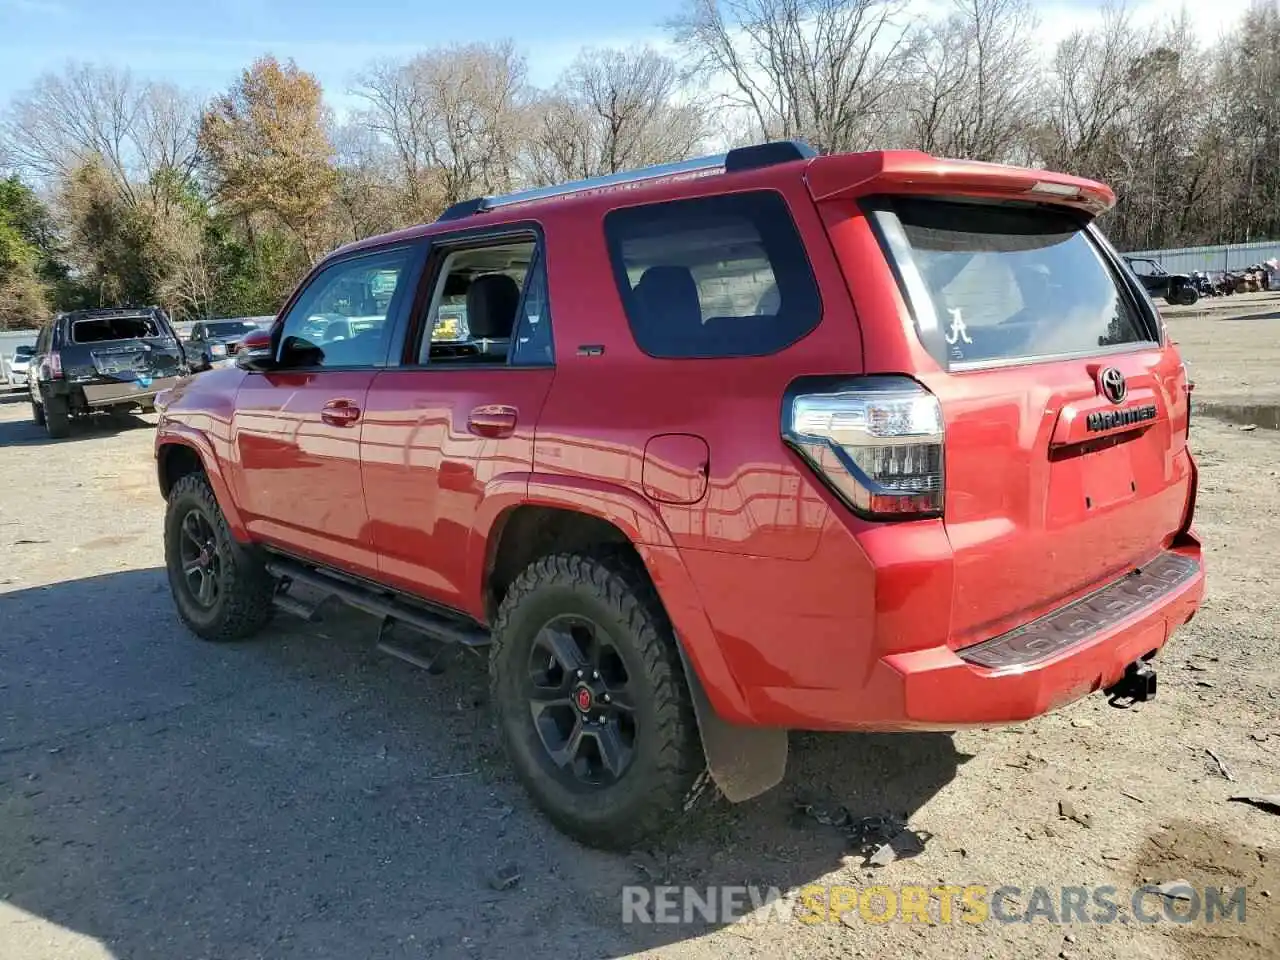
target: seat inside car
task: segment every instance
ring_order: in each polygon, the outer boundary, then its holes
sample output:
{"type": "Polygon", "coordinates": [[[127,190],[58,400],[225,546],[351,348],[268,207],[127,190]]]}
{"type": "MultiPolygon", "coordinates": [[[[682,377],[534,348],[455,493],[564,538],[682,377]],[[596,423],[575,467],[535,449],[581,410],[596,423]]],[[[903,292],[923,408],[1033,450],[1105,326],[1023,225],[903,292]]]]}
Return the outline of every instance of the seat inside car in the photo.
{"type": "Polygon", "coordinates": [[[505,357],[508,352],[520,299],[520,288],[516,281],[506,274],[494,273],[477,277],[468,287],[466,297],[467,323],[471,339],[486,358],[505,357]]]}

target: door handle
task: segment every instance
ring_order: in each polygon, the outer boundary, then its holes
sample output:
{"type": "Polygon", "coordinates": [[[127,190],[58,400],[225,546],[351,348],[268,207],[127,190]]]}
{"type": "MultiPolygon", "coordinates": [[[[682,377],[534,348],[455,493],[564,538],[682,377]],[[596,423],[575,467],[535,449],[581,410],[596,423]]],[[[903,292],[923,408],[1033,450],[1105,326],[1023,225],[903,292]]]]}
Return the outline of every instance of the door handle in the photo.
{"type": "Polygon", "coordinates": [[[334,399],[325,403],[321,413],[321,420],[330,425],[343,427],[352,426],[358,421],[362,411],[353,401],[346,399],[334,399]]]}
{"type": "Polygon", "coordinates": [[[517,410],[513,407],[502,405],[476,407],[472,410],[468,418],[467,425],[469,432],[481,437],[494,438],[510,437],[514,432],[517,422],[517,410]]]}

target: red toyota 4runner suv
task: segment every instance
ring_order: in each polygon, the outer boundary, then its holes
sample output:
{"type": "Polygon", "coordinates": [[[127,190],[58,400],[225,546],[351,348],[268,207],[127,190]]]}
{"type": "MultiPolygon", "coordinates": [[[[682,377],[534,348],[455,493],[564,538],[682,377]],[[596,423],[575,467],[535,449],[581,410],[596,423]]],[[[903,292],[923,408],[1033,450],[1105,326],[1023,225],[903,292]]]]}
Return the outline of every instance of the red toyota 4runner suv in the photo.
{"type": "MultiPolygon", "coordinates": [[[[322,600],[349,602],[435,650],[487,645],[497,727],[521,780],[556,825],[587,843],[622,847],[677,821],[709,776],[732,801],[759,794],[783,777],[788,730],[942,730],[1021,721],[1099,690],[1143,700],[1155,691],[1151,658],[1196,609],[1204,588],[1200,545],[1191,529],[1197,473],[1187,446],[1189,403],[1187,373],[1150,300],[1091,221],[1115,200],[1104,185],[1059,174],[895,152],[823,156],[789,141],[739,149],[718,157],[457,205],[432,224],[358,242],[331,254],[299,286],[270,331],[246,337],[235,366],[195,376],[165,396],[156,444],[169,578],[180,618],[201,638],[232,641],[260,630],[276,607],[311,618],[322,600]]],[[[433,659],[387,643],[385,648],[421,663],[433,659]]]]}

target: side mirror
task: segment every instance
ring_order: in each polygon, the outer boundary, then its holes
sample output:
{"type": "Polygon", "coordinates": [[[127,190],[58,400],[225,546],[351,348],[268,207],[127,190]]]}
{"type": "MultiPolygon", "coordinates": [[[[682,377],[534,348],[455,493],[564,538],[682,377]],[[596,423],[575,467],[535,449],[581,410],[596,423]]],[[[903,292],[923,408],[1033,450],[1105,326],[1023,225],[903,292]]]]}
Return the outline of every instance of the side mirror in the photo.
{"type": "Polygon", "coordinates": [[[239,368],[252,372],[266,372],[276,367],[272,347],[272,336],[270,330],[257,330],[245,336],[236,352],[236,364],[239,368]]]}

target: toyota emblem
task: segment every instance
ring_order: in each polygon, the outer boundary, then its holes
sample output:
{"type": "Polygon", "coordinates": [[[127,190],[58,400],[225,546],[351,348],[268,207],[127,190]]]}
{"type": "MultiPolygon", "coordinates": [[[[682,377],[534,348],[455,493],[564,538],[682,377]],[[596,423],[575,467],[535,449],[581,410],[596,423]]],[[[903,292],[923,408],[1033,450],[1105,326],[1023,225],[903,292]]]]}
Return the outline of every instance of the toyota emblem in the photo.
{"type": "Polygon", "coordinates": [[[1124,376],[1121,371],[1114,367],[1106,367],[1099,373],[1099,381],[1102,392],[1108,400],[1117,405],[1123,402],[1127,395],[1127,384],[1124,376]]]}

